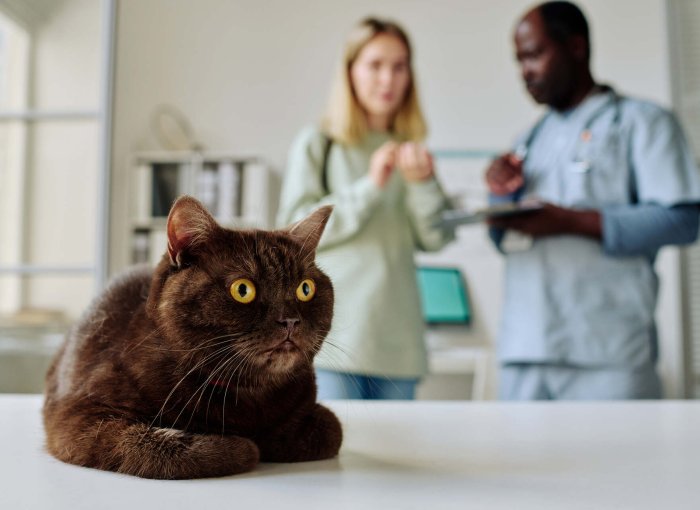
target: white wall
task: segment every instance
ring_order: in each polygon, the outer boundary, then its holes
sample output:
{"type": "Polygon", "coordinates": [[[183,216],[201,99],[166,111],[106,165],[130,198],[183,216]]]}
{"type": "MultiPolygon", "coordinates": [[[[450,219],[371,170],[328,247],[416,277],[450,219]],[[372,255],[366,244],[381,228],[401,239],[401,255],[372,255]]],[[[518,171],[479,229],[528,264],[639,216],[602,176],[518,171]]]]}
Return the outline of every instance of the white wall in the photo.
{"type": "MultiPolygon", "coordinates": [[[[134,150],[158,148],[149,129],[149,115],[159,103],[173,103],[185,113],[206,148],[263,156],[282,173],[288,146],[298,129],[319,118],[344,37],[355,21],[370,13],[399,20],[410,32],[415,48],[419,88],[431,129],[430,148],[471,148],[502,149],[539,114],[522,90],[512,56],[511,33],[515,20],[532,2],[520,0],[380,0],[294,0],[235,0],[122,0],[119,4],[118,19],[112,202],[112,271],[124,266],[128,259],[127,219],[129,156],[134,150]]],[[[581,0],[592,24],[594,75],[622,90],[669,105],[670,96],[664,0],[581,0]]],[[[502,263],[478,226],[460,232],[460,241],[447,249],[439,260],[462,267],[467,276],[476,313],[472,337],[492,344],[497,330],[501,299],[502,263]]],[[[658,261],[664,285],[659,317],[664,344],[664,370],[675,396],[680,342],[677,253],[671,250],[658,261]]],[[[476,203],[484,198],[481,174],[485,161],[469,162],[442,161],[441,173],[451,191],[462,191],[476,203]]]]}

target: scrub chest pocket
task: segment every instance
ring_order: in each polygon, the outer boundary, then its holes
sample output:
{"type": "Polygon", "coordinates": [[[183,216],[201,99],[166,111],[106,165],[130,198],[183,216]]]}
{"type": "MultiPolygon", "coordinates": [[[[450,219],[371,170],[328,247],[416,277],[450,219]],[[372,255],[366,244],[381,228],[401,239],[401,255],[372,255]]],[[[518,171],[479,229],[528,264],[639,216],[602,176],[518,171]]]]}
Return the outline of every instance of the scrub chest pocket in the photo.
{"type": "Polygon", "coordinates": [[[573,207],[598,207],[602,205],[619,204],[627,204],[634,200],[632,172],[625,150],[626,146],[622,140],[623,135],[617,127],[613,126],[604,131],[588,130],[583,131],[574,153],[572,160],[564,171],[565,187],[564,203],[573,207]]]}

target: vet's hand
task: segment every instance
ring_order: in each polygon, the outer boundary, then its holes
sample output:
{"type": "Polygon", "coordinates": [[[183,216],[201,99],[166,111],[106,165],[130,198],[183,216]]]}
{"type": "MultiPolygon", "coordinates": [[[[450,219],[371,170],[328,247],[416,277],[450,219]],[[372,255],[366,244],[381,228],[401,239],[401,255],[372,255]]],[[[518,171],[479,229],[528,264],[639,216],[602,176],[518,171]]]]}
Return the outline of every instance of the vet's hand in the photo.
{"type": "Polygon", "coordinates": [[[544,203],[543,209],[512,217],[496,218],[488,220],[489,225],[498,228],[515,230],[534,237],[540,237],[558,235],[578,235],[599,239],[602,235],[601,217],[599,212],[594,210],[576,210],[559,207],[550,203],[544,203]]]}
{"type": "Polygon", "coordinates": [[[486,171],[485,177],[489,190],[496,195],[507,195],[516,191],[523,186],[524,182],[522,163],[513,153],[506,153],[494,160],[486,171]]]}
{"type": "Polygon", "coordinates": [[[404,179],[408,182],[421,182],[430,179],[434,174],[434,167],[432,155],[422,144],[408,142],[400,145],[398,152],[398,161],[397,165],[404,179]]]}
{"type": "Polygon", "coordinates": [[[397,162],[398,152],[399,145],[396,142],[390,141],[384,144],[373,153],[370,162],[369,175],[373,182],[380,188],[384,188],[392,173],[397,162]]]}

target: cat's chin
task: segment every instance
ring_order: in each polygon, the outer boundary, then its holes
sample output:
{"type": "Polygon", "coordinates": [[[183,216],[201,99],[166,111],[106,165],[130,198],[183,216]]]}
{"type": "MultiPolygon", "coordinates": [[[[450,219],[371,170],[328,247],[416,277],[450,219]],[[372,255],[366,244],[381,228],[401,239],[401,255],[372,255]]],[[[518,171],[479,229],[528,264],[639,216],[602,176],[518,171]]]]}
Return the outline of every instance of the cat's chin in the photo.
{"type": "Polygon", "coordinates": [[[266,352],[266,366],[269,371],[273,373],[283,373],[288,372],[297,367],[302,361],[304,357],[298,346],[290,340],[285,340],[273,348],[266,352]]]}

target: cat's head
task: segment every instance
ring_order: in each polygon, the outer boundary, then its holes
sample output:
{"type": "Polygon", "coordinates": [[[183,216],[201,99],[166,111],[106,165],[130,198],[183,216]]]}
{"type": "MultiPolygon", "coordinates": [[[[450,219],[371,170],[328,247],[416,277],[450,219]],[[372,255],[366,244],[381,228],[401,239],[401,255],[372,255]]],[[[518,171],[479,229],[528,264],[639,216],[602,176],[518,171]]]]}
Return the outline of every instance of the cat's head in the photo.
{"type": "Polygon", "coordinates": [[[226,229],[220,226],[196,199],[184,195],[173,204],[167,222],[168,250],[156,269],[148,300],[148,312],[173,350],[181,349],[184,355],[191,356],[191,363],[203,362],[204,373],[212,372],[211,381],[263,380],[293,373],[304,365],[310,366],[331,326],[334,299],[331,281],[315,264],[316,248],[332,210],[331,206],[321,207],[299,222],[283,230],[274,231],[226,229]]]}

